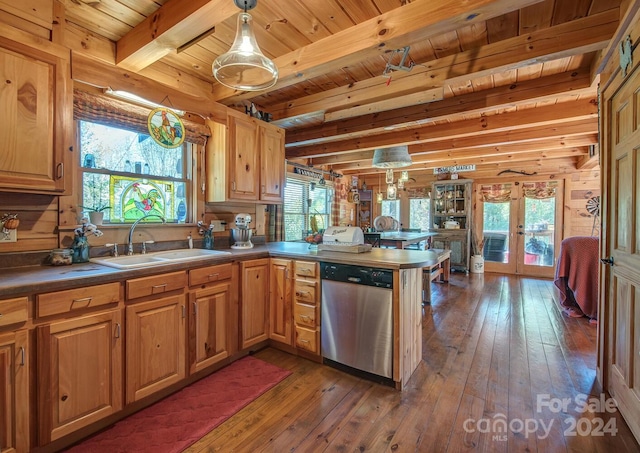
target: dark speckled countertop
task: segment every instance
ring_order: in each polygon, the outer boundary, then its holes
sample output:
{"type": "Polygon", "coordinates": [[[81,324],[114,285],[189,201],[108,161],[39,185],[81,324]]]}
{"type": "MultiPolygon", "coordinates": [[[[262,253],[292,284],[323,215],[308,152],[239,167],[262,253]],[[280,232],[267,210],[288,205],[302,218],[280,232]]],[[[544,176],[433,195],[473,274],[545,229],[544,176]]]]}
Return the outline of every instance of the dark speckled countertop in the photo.
{"type": "Polygon", "coordinates": [[[0,297],[4,298],[38,292],[59,290],[157,274],[164,272],[170,272],[208,265],[240,261],[259,258],[276,257],[322,261],[345,264],[352,264],[389,269],[397,269],[422,267],[432,262],[429,258],[428,253],[423,251],[373,248],[371,252],[360,253],[331,252],[310,250],[307,243],[277,242],[263,245],[257,245],[253,248],[245,250],[229,249],[231,255],[195,258],[191,260],[135,269],[117,269],[94,263],[75,264],[68,266],[32,266],[2,269],[0,275],[0,297]]]}

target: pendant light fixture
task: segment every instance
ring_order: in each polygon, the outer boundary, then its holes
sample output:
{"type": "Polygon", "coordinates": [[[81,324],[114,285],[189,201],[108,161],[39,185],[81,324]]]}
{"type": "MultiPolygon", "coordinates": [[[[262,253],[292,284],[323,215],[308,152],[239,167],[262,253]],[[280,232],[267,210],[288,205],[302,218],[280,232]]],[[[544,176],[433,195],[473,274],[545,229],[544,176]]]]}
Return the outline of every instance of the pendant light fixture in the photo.
{"type": "Polygon", "coordinates": [[[393,170],[390,168],[386,170],[386,176],[385,180],[387,184],[389,184],[393,183],[394,179],[394,177],[393,170]]]}
{"type": "Polygon", "coordinates": [[[390,200],[394,200],[396,199],[397,191],[396,185],[393,183],[392,183],[387,186],[387,199],[390,200]]]}
{"type": "Polygon", "coordinates": [[[383,199],[383,194],[381,191],[381,186],[380,173],[378,173],[378,186],[377,188],[378,190],[376,198],[377,203],[382,203],[383,199]]]}
{"type": "Polygon", "coordinates": [[[394,168],[405,167],[411,165],[412,161],[408,151],[408,146],[404,145],[402,146],[398,146],[387,148],[374,149],[374,152],[372,166],[378,168],[394,168]]]}
{"type": "Polygon", "coordinates": [[[252,29],[252,16],[246,12],[257,5],[257,0],[234,0],[235,5],[245,11],[238,15],[238,22],[236,34],[233,44],[228,52],[217,57],[212,65],[213,75],[217,81],[226,86],[237,90],[250,91],[258,91],[272,87],[278,80],[278,71],[273,61],[269,59],[261,52],[252,29]]]}

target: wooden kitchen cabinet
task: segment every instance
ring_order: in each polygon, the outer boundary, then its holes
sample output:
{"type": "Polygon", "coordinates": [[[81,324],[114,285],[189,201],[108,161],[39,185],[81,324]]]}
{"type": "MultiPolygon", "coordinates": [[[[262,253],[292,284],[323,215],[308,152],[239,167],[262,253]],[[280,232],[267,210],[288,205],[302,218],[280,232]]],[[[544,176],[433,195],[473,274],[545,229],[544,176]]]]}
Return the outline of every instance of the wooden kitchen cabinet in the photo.
{"type": "Polygon", "coordinates": [[[270,269],[270,291],[269,310],[270,314],[269,323],[269,338],[287,345],[292,345],[293,332],[292,329],[292,282],[291,278],[292,274],[292,260],[276,258],[272,258],[270,269]]]}
{"type": "Polygon", "coordinates": [[[31,35],[7,27],[0,30],[0,79],[2,83],[2,95],[0,99],[0,134],[3,144],[3,150],[0,154],[0,189],[9,191],[62,194],[69,193],[71,186],[70,170],[71,152],[73,143],[72,86],[70,75],[70,53],[68,49],[40,39],[37,49],[31,35]]]}
{"type": "Polygon", "coordinates": [[[251,117],[242,114],[238,115],[230,113],[228,117],[229,151],[229,174],[230,180],[229,199],[257,201],[259,196],[259,183],[260,157],[258,125],[251,117]]]}
{"type": "Polygon", "coordinates": [[[28,336],[27,329],[11,332],[0,333],[0,452],[29,452],[29,410],[30,406],[29,397],[29,371],[28,350],[27,346],[28,336]]]}
{"type": "Polygon", "coordinates": [[[261,169],[260,174],[260,192],[259,201],[267,203],[283,203],[283,190],[285,179],[285,134],[284,130],[271,124],[259,121],[258,126],[260,142],[261,169]]]}
{"type": "Polygon", "coordinates": [[[269,338],[269,287],[270,281],[269,276],[270,258],[259,259],[240,262],[240,349],[248,348],[269,338]]]}
{"type": "Polygon", "coordinates": [[[206,145],[206,170],[207,174],[206,195],[206,202],[241,201],[272,203],[282,203],[285,165],[285,133],[281,128],[230,109],[227,116],[227,125],[211,121],[207,122],[212,132],[212,137],[206,145]]]}
{"type": "Polygon", "coordinates": [[[295,346],[300,349],[310,352],[316,355],[320,355],[320,292],[319,269],[318,263],[314,262],[296,260],[294,263],[294,277],[293,306],[295,329],[295,346]]]}
{"type": "Polygon", "coordinates": [[[186,315],[185,294],[180,294],[132,304],[126,307],[126,332],[127,336],[126,355],[126,400],[127,404],[137,401],[185,378],[186,374],[185,344],[186,334],[186,315]]]}
{"type": "Polygon", "coordinates": [[[189,353],[190,375],[231,356],[231,342],[230,333],[234,330],[230,328],[231,319],[230,315],[232,296],[235,289],[232,285],[232,264],[224,264],[189,271],[190,283],[197,282],[203,286],[199,289],[191,291],[189,295],[190,307],[189,330],[189,353]]]}
{"type": "Polygon", "coordinates": [[[43,445],[117,412],[123,408],[122,394],[123,347],[122,309],[118,309],[86,316],[55,322],[37,327],[38,397],[38,411],[39,443],[43,445]]]}

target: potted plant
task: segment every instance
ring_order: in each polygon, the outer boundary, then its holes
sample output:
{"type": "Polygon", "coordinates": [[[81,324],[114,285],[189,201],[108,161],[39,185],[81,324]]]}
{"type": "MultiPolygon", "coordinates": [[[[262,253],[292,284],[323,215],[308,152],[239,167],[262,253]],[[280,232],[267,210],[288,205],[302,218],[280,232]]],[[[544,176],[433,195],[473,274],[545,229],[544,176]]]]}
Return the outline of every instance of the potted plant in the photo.
{"type": "MultiPolygon", "coordinates": [[[[98,230],[95,224],[90,223],[88,219],[85,217],[81,219],[81,226],[77,227],[74,231],[75,236],[71,247],[72,251],[72,263],[81,263],[89,261],[90,254],[89,250],[88,237],[92,235],[99,237],[103,235],[102,231],[98,230]]],[[[98,213],[103,211],[94,211],[98,213]]]]}
{"type": "Polygon", "coordinates": [[[88,212],[90,222],[94,225],[102,225],[104,218],[104,211],[112,208],[107,205],[97,205],[95,206],[80,206],[83,210],[83,212],[88,212]]]}

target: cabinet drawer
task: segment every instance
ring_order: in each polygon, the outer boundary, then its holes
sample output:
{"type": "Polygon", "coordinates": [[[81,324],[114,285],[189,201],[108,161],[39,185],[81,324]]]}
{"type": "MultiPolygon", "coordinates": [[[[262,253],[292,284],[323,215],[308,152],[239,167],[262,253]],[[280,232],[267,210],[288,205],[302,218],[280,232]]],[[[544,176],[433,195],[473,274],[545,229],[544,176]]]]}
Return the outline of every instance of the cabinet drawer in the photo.
{"type": "Polygon", "coordinates": [[[190,286],[199,285],[223,280],[230,279],[232,275],[232,264],[223,264],[221,265],[209,266],[204,268],[194,269],[189,271],[189,282],[190,286]]]}
{"type": "Polygon", "coordinates": [[[135,279],[127,280],[126,285],[127,299],[132,299],[156,294],[160,294],[171,291],[187,287],[187,275],[185,270],[181,272],[177,272],[135,279]]]}
{"type": "Polygon", "coordinates": [[[0,301],[0,327],[27,321],[28,315],[28,301],[27,297],[20,297],[22,298],[17,298],[0,301]]]}
{"type": "Polygon", "coordinates": [[[316,278],[318,275],[318,263],[314,262],[300,261],[295,261],[294,270],[295,274],[307,278],[316,278]]]}
{"type": "Polygon", "coordinates": [[[295,280],[294,287],[294,294],[295,300],[309,304],[315,305],[317,302],[317,282],[313,281],[299,280],[295,280]]]}
{"type": "Polygon", "coordinates": [[[114,303],[118,303],[120,298],[120,283],[116,282],[106,284],[42,294],[36,295],[36,305],[37,317],[44,317],[52,315],[65,313],[80,309],[91,308],[114,303]]]}
{"type": "Polygon", "coordinates": [[[299,326],[296,326],[296,347],[309,351],[318,355],[319,351],[319,330],[315,329],[311,329],[299,326]]]}
{"type": "Polygon", "coordinates": [[[297,324],[315,329],[319,323],[318,310],[317,306],[302,304],[296,302],[294,305],[294,319],[296,324],[297,324]]]}

